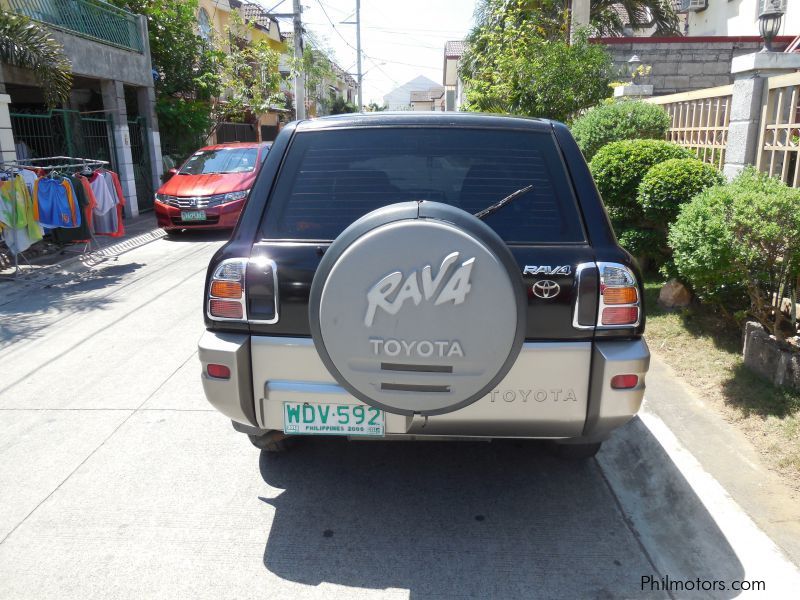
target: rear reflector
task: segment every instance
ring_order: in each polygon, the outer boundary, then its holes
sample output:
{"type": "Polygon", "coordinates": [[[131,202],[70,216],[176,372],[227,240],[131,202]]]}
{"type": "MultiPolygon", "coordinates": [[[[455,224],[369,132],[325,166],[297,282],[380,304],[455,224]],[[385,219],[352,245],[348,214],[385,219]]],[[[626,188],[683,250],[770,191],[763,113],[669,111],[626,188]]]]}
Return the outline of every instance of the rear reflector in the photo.
{"type": "Polygon", "coordinates": [[[630,389],[636,387],[638,383],[638,376],[634,374],[625,374],[621,375],[617,375],[612,378],[610,384],[613,389],[630,389]]]}
{"type": "Polygon", "coordinates": [[[635,306],[633,307],[607,307],[603,309],[601,320],[602,325],[633,325],[638,321],[639,315],[639,308],[635,306]]]}
{"type": "Polygon", "coordinates": [[[638,293],[636,287],[606,287],[603,291],[603,302],[607,305],[635,304],[638,300],[638,293]]]}
{"type": "Polygon", "coordinates": [[[211,287],[211,295],[218,298],[223,298],[240,299],[242,295],[242,287],[241,283],[235,281],[217,280],[212,282],[211,287]]]}
{"type": "Polygon", "coordinates": [[[210,299],[209,312],[211,316],[230,319],[243,319],[243,308],[241,303],[237,301],[210,299]]]}
{"type": "Polygon", "coordinates": [[[207,373],[209,377],[220,379],[230,379],[230,370],[227,366],[218,364],[209,364],[207,367],[207,373]]]}

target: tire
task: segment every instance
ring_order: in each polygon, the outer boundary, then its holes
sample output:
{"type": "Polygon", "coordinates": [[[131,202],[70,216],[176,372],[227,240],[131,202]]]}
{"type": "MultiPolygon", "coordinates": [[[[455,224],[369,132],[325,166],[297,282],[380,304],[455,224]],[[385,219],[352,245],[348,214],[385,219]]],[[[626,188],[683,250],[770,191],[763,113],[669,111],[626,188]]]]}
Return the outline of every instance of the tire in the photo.
{"type": "Polygon", "coordinates": [[[263,451],[273,453],[285,452],[289,447],[289,440],[282,432],[276,431],[269,431],[264,434],[258,435],[249,434],[248,437],[251,443],[257,448],[263,451]]]}
{"type": "Polygon", "coordinates": [[[434,202],[410,202],[391,205],[369,213],[348,227],[326,250],[312,282],[309,300],[309,323],[316,350],[328,370],[341,386],[365,403],[393,414],[439,415],[461,409],[486,395],[502,380],[518,357],[525,336],[527,301],[519,267],[503,240],[484,222],[458,208],[434,202]]]}
{"type": "Polygon", "coordinates": [[[602,442],[593,442],[595,443],[572,444],[556,444],[556,453],[558,457],[570,460],[585,460],[594,457],[601,448],[602,442]]]}

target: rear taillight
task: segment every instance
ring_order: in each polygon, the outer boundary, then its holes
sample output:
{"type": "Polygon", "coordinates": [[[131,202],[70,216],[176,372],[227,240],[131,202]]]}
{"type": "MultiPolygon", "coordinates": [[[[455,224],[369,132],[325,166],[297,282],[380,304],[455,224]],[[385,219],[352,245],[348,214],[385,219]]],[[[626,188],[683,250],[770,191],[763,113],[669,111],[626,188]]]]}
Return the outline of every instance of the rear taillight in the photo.
{"type": "Polygon", "coordinates": [[[247,321],[247,315],[245,301],[245,277],[248,259],[240,258],[223,260],[213,272],[208,290],[207,311],[209,318],[218,321],[247,321]]]}
{"type": "Polygon", "coordinates": [[[638,375],[634,374],[623,374],[612,377],[610,384],[612,389],[631,389],[637,386],[639,381],[638,375]]]}
{"type": "Polygon", "coordinates": [[[229,367],[219,364],[208,364],[206,370],[208,376],[217,379],[229,379],[231,374],[229,367]]]}
{"type": "Polygon", "coordinates": [[[598,266],[600,273],[600,301],[597,327],[606,328],[635,327],[640,322],[641,301],[635,276],[629,268],[621,264],[600,262],[598,266]]]}

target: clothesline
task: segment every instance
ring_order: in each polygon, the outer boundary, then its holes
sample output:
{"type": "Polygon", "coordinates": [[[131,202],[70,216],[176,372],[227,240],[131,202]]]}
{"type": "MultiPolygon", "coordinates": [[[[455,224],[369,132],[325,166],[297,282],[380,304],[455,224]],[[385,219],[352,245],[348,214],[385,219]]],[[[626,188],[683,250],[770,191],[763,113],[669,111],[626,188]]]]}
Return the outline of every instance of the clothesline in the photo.
{"type": "Polygon", "coordinates": [[[0,160],[0,169],[7,168],[31,167],[32,168],[49,170],[68,169],[78,167],[106,167],[111,163],[103,160],[64,156],[52,156],[54,157],[23,159],[17,159],[6,161],[0,160]],[[46,161],[56,161],[64,164],[47,165],[38,164],[46,161]]]}
{"type": "Polygon", "coordinates": [[[95,243],[95,234],[116,237],[124,235],[122,208],[125,202],[117,174],[107,168],[108,161],[64,156],[55,156],[38,159],[20,159],[0,162],[0,235],[15,258],[15,276],[19,271],[17,256],[46,233],[56,242],[62,244],[80,242],[84,244],[84,253],[95,243]]]}

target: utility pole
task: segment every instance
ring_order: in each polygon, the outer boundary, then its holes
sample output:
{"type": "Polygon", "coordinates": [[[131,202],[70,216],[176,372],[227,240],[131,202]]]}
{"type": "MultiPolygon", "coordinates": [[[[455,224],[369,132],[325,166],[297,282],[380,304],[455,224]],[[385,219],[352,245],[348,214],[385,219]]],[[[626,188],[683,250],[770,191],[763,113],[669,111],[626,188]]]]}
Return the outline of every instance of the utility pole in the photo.
{"type": "MultiPolygon", "coordinates": [[[[293,0],[294,49],[294,56],[298,66],[302,65],[303,55],[303,51],[302,36],[303,32],[301,16],[302,8],[299,0],[293,0]]],[[[297,70],[295,76],[294,84],[295,90],[295,103],[296,117],[298,120],[306,118],[305,101],[305,72],[297,70]]]]}
{"type": "Polygon", "coordinates": [[[590,0],[572,0],[571,4],[570,27],[570,42],[571,44],[575,42],[577,32],[580,28],[588,26],[590,23],[590,0]]]}
{"type": "Polygon", "coordinates": [[[357,38],[357,66],[358,88],[358,112],[363,112],[362,72],[361,39],[360,0],[356,0],[356,16],[357,38]]]}

